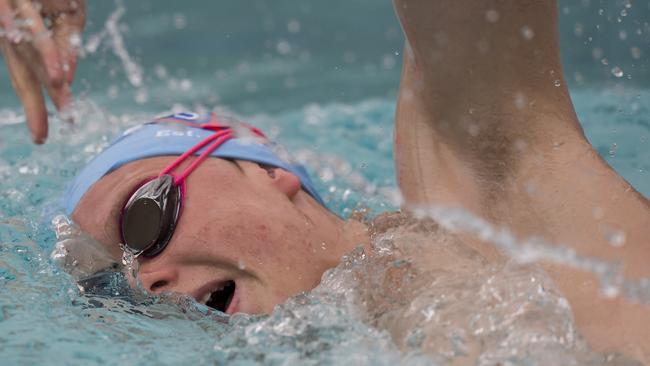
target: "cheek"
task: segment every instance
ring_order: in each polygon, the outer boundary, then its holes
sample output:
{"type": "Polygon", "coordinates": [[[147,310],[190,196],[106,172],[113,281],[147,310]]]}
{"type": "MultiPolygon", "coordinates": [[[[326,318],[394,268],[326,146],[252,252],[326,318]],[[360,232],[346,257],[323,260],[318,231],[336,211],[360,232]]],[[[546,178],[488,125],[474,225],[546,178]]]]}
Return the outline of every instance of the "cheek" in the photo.
{"type": "Polygon", "coordinates": [[[274,260],[282,250],[278,250],[282,245],[278,242],[278,238],[284,235],[273,232],[279,230],[278,223],[268,222],[265,218],[252,215],[244,210],[237,210],[226,215],[206,214],[202,224],[198,225],[200,229],[193,236],[206,243],[207,247],[212,248],[216,245],[221,254],[235,261],[239,261],[259,263],[265,261],[274,260]]]}

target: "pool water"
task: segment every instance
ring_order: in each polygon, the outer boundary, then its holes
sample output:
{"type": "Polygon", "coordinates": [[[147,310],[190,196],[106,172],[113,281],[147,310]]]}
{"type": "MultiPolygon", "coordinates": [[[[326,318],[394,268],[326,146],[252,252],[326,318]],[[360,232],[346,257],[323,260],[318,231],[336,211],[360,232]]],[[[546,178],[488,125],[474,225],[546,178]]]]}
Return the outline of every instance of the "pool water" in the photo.
{"type": "MultiPolygon", "coordinates": [[[[464,277],[460,274],[425,283],[408,283],[418,272],[402,262],[391,242],[412,238],[410,231],[377,236],[378,256],[354,251],[339,267],[325,275],[321,287],[290,300],[268,317],[224,316],[182,297],[151,298],[125,288],[117,274],[106,288],[111,296],[83,296],[69,274],[50,256],[58,241],[81,237],[64,219],[60,200],[66,185],[83,165],[123,129],[170,111],[193,110],[234,114],[257,125],[289,148],[312,172],[320,192],[333,210],[345,217],[358,208],[369,208],[374,215],[394,208],[395,184],[392,160],[392,122],[403,41],[389,2],[373,0],[323,1],[251,0],[206,3],[197,1],[145,0],[130,3],[114,2],[91,3],[83,56],[75,87],[80,100],[74,111],[78,123],[71,125],[54,117],[47,145],[31,146],[18,100],[13,96],[3,64],[0,70],[0,328],[0,358],[2,364],[110,364],[129,365],[170,364],[418,364],[478,363],[577,364],[606,362],[582,343],[566,305],[542,272],[512,264],[504,268],[483,267],[484,276],[464,277]],[[511,297],[503,304],[522,305],[557,327],[550,329],[515,317],[509,308],[489,307],[489,302],[471,301],[469,295],[482,289],[498,291],[511,297]],[[388,297],[401,289],[420,293],[411,304],[392,304],[381,315],[364,308],[368,298],[388,297]],[[481,319],[469,325],[463,322],[471,313],[504,320],[487,333],[478,331],[481,319]],[[391,315],[411,320],[401,333],[389,325],[391,315]],[[376,285],[389,277],[404,282],[390,290],[376,285]],[[476,341],[489,345],[472,353],[476,341]],[[490,284],[475,278],[495,278],[490,284]],[[540,294],[539,282],[548,290],[540,294]]],[[[560,1],[564,66],[578,114],[588,137],[603,157],[641,193],[650,197],[650,1],[581,1],[560,1]]],[[[416,245],[432,248],[436,240],[419,237],[412,240],[416,245]]]]}

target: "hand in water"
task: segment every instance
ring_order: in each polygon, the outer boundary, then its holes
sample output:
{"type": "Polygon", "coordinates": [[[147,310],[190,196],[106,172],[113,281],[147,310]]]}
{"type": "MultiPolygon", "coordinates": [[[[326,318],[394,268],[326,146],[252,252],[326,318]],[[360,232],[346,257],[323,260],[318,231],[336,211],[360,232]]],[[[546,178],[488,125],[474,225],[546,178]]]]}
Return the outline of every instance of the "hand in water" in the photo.
{"type": "Polygon", "coordinates": [[[85,25],[85,0],[0,0],[0,47],[9,71],[13,85],[23,105],[28,125],[35,143],[44,143],[48,132],[48,116],[42,90],[43,86],[59,112],[71,102],[71,86],[77,62],[77,48],[79,41],[79,34],[85,25]]]}

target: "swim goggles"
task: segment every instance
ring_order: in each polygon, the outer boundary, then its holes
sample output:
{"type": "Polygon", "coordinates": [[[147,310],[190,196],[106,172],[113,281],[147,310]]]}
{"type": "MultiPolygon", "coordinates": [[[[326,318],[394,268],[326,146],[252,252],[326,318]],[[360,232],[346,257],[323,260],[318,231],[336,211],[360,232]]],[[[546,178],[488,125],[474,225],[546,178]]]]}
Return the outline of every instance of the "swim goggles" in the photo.
{"type": "MultiPolygon", "coordinates": [[[[157,176],[149,179],[142,183],[125,203],[120,220],[120,229],[122,240],[122,248],[133,256],[153,257],[161,253],[170,242],[181,214],[183,199],[186,189],[185,180],[205,159],[223,144],[235,136],[231,127],[217,123],[192,124],[192,126],[207,130],[215,132],[201,141],[176,159],[157,176]],[[189,158],[203,149],[203,151],[177,176],[173,171],[189,158]]],[[[252,126],[244,125],[255,136],[266,139],[265,135],[258,129],[252,126]]]]}

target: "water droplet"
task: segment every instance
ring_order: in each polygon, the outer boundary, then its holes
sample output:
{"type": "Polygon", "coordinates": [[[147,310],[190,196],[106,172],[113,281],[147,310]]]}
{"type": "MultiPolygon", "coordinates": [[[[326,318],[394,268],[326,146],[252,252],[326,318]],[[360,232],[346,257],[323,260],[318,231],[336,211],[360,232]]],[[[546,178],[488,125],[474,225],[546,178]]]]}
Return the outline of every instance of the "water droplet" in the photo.
{"type": "Polygon", "coordinates": [[[286,55],[290,53],[292,48],[288,41],[284,40],[280,40],[277,44],[276,47],[277,52],[282,55],[286,55]]]}
{"type": "Polygon", "coordinates": [[[561,81],[558,79],[557,78],[554,82],[554,86],[556,87],[560,87],[561,85],[561,81]]]}
{"type": "Polygon", "coordinates": [[[521,109],[525,108],[526,106],[526,97],[521,93],[517,93],[515,96],[515,104],[516,108],[521,109]]]}
{"type": "Polygon", "coordinates": [[[477,47],[478,51],[482,54],[486,54],[490,49],[490,45],[488,41],[484,39],[482,39],[477,43],[477,47]]]}
{"type": "Polygon", "coordinates": [[[537,191],[537,185],[532,182],[527,182],[525,185],[525,189],[527,193],[527,194],[532,195],[536,193],[537,191]]]}
{"type": "Polygon", "coordinates": [[[600,207],[594,207],[593,211],[592,212],[594,219],[599,220],[601,220],[604,216],[604,210],[600,207]]]}
{"type": "Polygon", "coordinates": [[[613,246],[614,247],[621,247],[625,244],[626,240],[626,236],[625,232],[616,229],[610,228],[605,228],[605,237],[609,244],[613,246]]]}
{"type": "Polygon", "coordinates": [[[162,65],[158,64],[154,66],[154,72],[159,79],[166,79],[168,75],[168,73],[167,69],[162,65]]]}
{"type": "Polygon", "coordinates": [[[107,94],[110,99],[114,99],[118,97],[119,95],[119,88],[115,85],[111,85],[108,89],[107,94]]]}
{"type": "Polygon", "coordinates": [[[250,93],[253,93],[257,91],[258,89],[258,85],[257,83],[253,81],[250,81],[245,84],[245,90],[250,93]]]}
{"type": "Polygon", "coordinates": [[[187,21],[185,15],[180,13],[176,13],[173,17],[173,23],[175,28],[178,29],[183,29],[187,26],[187,21]]]}
{"type": "Polygon", "coordinates": [[[500,17],[499,13],[495,10],[493,9],[491,9],[486,12],[486,20],[491,23],[497,23],[500,17]]]}
{"type": "Polygon", "coordinates": [[[624,72],[623,71],[620,67],[616,66],[617,67],[612,68],[611,72],[615,77],[620,78],[624,76],[624,72]]]}
{"type": "Polygon", "coordinates": [[[468,128],[468,132],[472,137],[476,137],[479,135],[480,131],[480,126],[476,124],[471,124],[468,128]]]}
{"type": "Polygon", "coordinates": [[[401,268],[409,264],[409,261],[405,259],[398,259],[394,261],[393,262],[392,264],[394,268],[401,268]]]}
{"type": "Polygon", "coordinates": [[[299,33],[301,29],[301,25],[299,21],[295,19],[291,19],[287,24],[287,30],[291,33],[299,33]]]}
{"type": "Polygon", "coordinates": [[[603,49],[598,47],[594,47],[592,50],[592,57],[597,60],[602,58],[604,54],[603,49]]]}
{"type": "Polygon", "coordinates": [[[609,156],[613,158],[614,156],[615,158],[616,153],[618,146],[617,148],[617,143],[613,142],[608,152],[609,156]]]}
{"type": "Polygon", "coordinates": [[[189,79],[182,79],[179,84],[179,87],[181,91],[189,91],[192,87],[192,81],[189,79]]]}
{"type": "Polygon", "coordinates": [[[607,298],[614,298],[618,296],[620,292],[618,287],[617,287],[613,285],[604,285],[601,289],[602,294],[607,298]]]}
{"type": "Polygon", "coordinates": [[[574,28],[574,34],[578,37],[582,37],[582,36],[584,33],[584,28],[583,24],[579,23],[575,23],[574,28]]]}
{"type": "Polygon", "coordinates": [[[141,105],[147,103],[149,98],[147,89],[141,88],[136,91],[135,98],[136,103],[141,105]]]}
{"type": "Polygon", "coordinates": [[[637,60],[641,58],[641,49],[638,47],[632,47],[630,50],[632,57],[637,60]]]}
{"type": "Polygon", "coordinates": [[[620,16],[623,17],[624,17],[628,15],[627,8],[626,10],[625,8],[620,11],[620,16]]]}
{"type": "Polygon", "coordinates": [[[382,63],[383,68],[389,70],[394,68],[397,62],[395,58],[392,54],[388,54],[383,56],[382,63]]]}
{"type": "Polygon", "coordinates": [[[528,26],[523,26],[521,29],[521,33],[523,38],[528,41],[532,40],[534,37],[534,31],[528,26]]]}
{"type": "Polygon", "coordinates": [[[579,84],[583,84],[584,82],[584,76],[579,72],[575,72],[574,75],[574,80],[579,84]]]}

